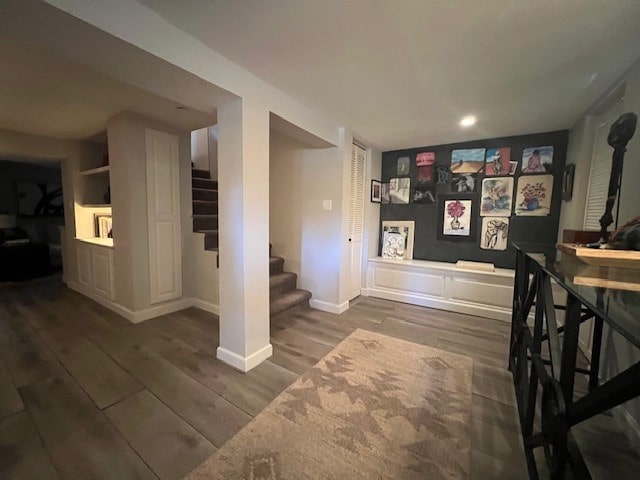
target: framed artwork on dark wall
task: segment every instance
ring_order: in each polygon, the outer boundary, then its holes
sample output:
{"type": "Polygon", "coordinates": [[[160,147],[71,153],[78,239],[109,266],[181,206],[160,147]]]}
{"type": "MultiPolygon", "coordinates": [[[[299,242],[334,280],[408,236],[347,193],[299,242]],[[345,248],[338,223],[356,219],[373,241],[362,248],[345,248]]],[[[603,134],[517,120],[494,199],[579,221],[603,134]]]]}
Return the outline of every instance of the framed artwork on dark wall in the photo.
{"type": "Polygon", "coordinates": [[[565,201],[571,201],[572,199],[573,188],[575,171],[575,164],[568,164],[565,166],[563,180],[562,199],[565,201]]]}
{"type": "Polygon", "coordinates": [[[376,203],[381,203],[382,199],[382,184],[380,181],[376,180],[372,180],[371,183],[371,202],[376,203]]]}
{"type": "Polygon", "coordinates": [[[477,195],[473,194],[454,193],[452,194],[442,194],[438,195],[438,223],[437,238],[440,240],[470,242],[474,242],[476,239],[477,212],[475,210],[477,207],[477,195]]]}

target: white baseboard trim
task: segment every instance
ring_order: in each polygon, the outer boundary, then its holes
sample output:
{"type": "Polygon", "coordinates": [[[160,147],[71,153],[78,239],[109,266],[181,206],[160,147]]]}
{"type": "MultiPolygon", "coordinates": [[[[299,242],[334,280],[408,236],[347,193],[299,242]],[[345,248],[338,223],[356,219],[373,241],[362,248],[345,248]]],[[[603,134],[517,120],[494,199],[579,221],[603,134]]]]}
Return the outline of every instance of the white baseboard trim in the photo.
{"type": "Polygon", "coordinates": [[[266,346],[246,357],[244,357],[220,346],[216,350],[216,355],[218,359],[243,372],[247,372],[261,363],[272,355],[273,349],[271,344],[267,344],[266,346]]]}
{"type": "Polygon", "coordinates": [[[93,300],[106,308],[111,310],[125,318],[134,324],[140,323],[146,320],[185,309],[193,305],[193,299],[189,298],[184,298],[154,306],[147,309],[137,311],[133,311],[117,303],[96,294],[86,287],[79,283],[70,281],[66,284],[69,288],[93,300]]]}
{"type": "Polygon", "coordinates": [[[340,314],[344,312],[349,309],[349,302],[344,302],[341,304],[337,304],[326,302],[312,298],[309,300],[309,304],[312,308],[323,311],[336,314],[340,314]]]}
{"type": "Polygon", "coordinates": [[[393,290],[388,290],[376,287],[367,289],[367,296],[369,296],[416,305],[478,316],[490,318],[507,322],[511,322],[512,313],[510,309],[496,306],[486,306],[479,304],[474,304],[457,301],[431,297],[425,295],[415,294],[393,290]]]}
{"type": "Polygon", "coordinates": [[[192,298],[192,306],[216,315],[220,316],[220,311],[219,306],[203,300],[196,298],[192,298]]]}

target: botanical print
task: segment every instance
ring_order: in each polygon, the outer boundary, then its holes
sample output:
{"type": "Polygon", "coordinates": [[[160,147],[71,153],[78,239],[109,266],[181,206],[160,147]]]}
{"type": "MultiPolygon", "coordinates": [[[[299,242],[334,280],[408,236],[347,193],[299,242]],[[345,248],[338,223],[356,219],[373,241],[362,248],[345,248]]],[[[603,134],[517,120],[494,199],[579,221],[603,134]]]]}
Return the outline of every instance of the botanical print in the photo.
{"type": "Polygon", "coordinates": [[[476,188],[477,182],[477,176],[474,174],[455,174],[452,176],[451,189],[454,192],[474,192],[476,188]]]}
{"type": "Polygon", "coordinates": [[[410,197],[410,178],[394,178],[390,180],[390,188],[389,193],[390,199],[390,203],[395,204],[408,204],[410,197]]]}
{"type": "Polygon", "coordinates": [[[427,182],[429,183],[433,181],[433,166],[429,165],[425,165],[423,166],[419,166],[418,169],[418,182],[427,182]]]}
{"type": "Polygon", "coordinates": [[[547,216],[550,212],[550,207],[553,189],[553,181],[554,177],[551,175],[529,175],[518,178],[518,186],[516,192],[516,204],[515,213],[519,216],[547,216]]]}
{"type": "Polygon", "coordinates": [[[443,235],[470,236],[472,200],[445,200],[444,208],[443,235]]]}
{"type": "Polygon", "coordinates": [[[390,194],[389,196],[390,184],[388,183],[382,183],[381,188],[381,203],[385,204],[389,204],[390,202],[390,194]]]}
{"type": "Polygon", "coordinates": [[[523,150],[522,165],[522,173],[546,173],[551,172],[551,169],[553,161],[553,146],[544,146],[540,147],[527,148],[523,150]]]}
{"type": "Polygon", "coordinates": [[[509,224],[509,217],[486,217],[482,219],[481,246],[482,249],[502,251],[507,249],[507,243],[509,224]]]}
{"type": "Polygon", "coordinates": [[[445,184],[448,182],[449,174],[449,169],[445,166],[436,166],[437,184],[445,184]]]}
{"type": "Polygon", "coordinates": [[[435,189],[435,185],[428,185],[423,183],[419,183],[413,190],[413,203],[422,204],[434,204],[436,194],[435,189]]]}
{"type": "Polygon", "coordinates": [[[409,157],[401,157],[397,159],[397,175],[402,176],[409,175],[410,171],[410,161],[409,157]]]}
{"type": "Polygon", "coordinates": [[[413,254],[414,230],[415,225],[415,221],[382,221],[382,256],[386,258],[401,259],[413,259],[413,254]]]}
{"type": "Polygon", "coordinates": [[[484,167],[484,163],[485,149],[465,149],[461,150],[452,150],[451,163],[450,172],[459,174],[464,173],[479,173],[484,167]]]}
{"type": "Polygon", "coordinates": [[[507,175],[510,171],[510,147],[503,147],[501,148],[487,149],[486,154],[485,175],[490,176],[507,175]]]}
{"type": "Polygon", "coordinates": [[[503,217],[511,215],[513,188],[513,177],[494,177],[492,178],[485,178],[482,183],[482,187],[481,216],[496,216],[503,217]]]}
{"type": "Polygon", "coordinates": [[[435,162],[435,153],[433,152],[421,152],[423,153],[418,153],[416,157],[416,165],[419,166],[430,166],[434,164],[435,162]]]}

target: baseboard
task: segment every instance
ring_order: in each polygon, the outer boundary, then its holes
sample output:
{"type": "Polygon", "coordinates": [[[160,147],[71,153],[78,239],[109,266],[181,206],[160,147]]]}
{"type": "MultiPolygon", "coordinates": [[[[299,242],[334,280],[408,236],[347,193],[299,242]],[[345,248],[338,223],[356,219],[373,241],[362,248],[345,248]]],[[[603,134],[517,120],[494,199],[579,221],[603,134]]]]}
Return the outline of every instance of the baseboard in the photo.
{"type": "Polygon", "coordinates": [[[147,309],[137,311],[133,311],[117,303],[95,294],[91,290],[79,283],[70,281],[66,284],[69,288],[89,298],[120,315],[135,324],[140,323],[146,320],[185,309],[193,305],[193,301],[191,298],[180,299],[151,307],[147,309]]]}
{"type": "Polygon", "coordinates": [[[273,349],[271,344],[267,344],[266,346],[254,353],[246,357],[237,354],[220,346],[216,350],[217,354],[216,355],[218,359],[243,372],[247,372],[261,363],[272,355],[273,349]]]}
{"type": "Polygon", "coordinates": [[[208,312],[219,316],[220,314],[219,306],[203,300],[196,298],[192,298],[192,306],[208,312]]]}
{"type": "Polygon", "coordinates": [[[337,304],[326,302],[312,298],[309,300],[309,304],[312,308],[323,311],[336,314],[340,314],[348,310],[349,306],[349,302],[345,302],[341,304],[337,304]]]}
{"type": "Polygon", "coordinates": [[[614,419],[628,439],[631,445],[640,456],[640,426],[638,422],[625,406],[622,405],[612,410],[614,419]]]}
{"type": "Polygon", "coordinates": [[[473,304],[439,298],[434,298],[423,295],[414,294],[392,290],[387,290],[380,288],[367,288],[367,296],[369,296],[416,305],[478,316],[490,318],[507,322],[511,322],[512,313],[510,309],[494,306],[487,306],[479,304],[473,304]]]}

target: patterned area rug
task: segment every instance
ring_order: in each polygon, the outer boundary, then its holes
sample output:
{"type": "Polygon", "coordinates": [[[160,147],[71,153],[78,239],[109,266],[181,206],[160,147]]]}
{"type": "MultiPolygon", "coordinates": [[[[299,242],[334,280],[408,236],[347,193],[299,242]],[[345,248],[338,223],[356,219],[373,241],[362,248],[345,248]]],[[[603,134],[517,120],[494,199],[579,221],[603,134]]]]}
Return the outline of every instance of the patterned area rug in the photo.
{"type": "Polygon", "coordinates": [[[340,479],[363,478],[413,479],[468,479],[470,466],[470,440],[469,427],[471,408],[472,360],[467,357],[357,329],[325,357],[311,370],[299,378],[226,444],[188,476],[188,480],[221,479],[265,480],[280,479],[340,479]]]}

